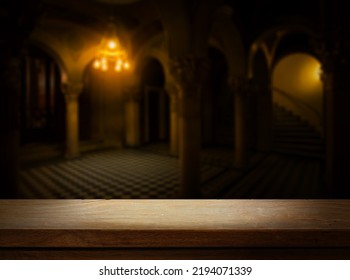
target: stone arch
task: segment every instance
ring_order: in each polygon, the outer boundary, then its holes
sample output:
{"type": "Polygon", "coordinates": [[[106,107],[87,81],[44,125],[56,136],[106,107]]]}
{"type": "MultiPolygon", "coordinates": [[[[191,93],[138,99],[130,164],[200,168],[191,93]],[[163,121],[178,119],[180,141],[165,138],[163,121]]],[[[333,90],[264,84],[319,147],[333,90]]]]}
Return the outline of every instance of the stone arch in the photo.
{"type": "Polygon", "coordinates": [[[224,6],[221,6],[217,9],[212,26],[210,39],[209,40],[209,45],[212,45],[220,49],[224,54],[227,59],[228,67],[228,77],[241,77],[246,75],[246,54],[245,50],[240,33],[238,29],[232,20],[233,8],[227,5],[224,6]]]}
{"type": "Polygon", "coordinates": [[[136,80],[141,81],[141,78],[143,69],[150,59],[154,59],[158,60],[161,64],[164,72],[165,79],[165,83],[170,82],[171,78],[170,70],[168,66],[169,65],[169,61],[167,52],[165,48],[165,37],[161,34],[149,40],[142,48],[140,48],[139,52],[135,54],[134,59],[135,68],[133,73],[136,80]]]}
{"type": "Polygon", "coordinates": [[[143,122],[141,134],[141,142],[145,144],[151,144],[159,142],[168,141],[170,132],[169,121],[170,114],[169,109],[170,104],[169,97],[165,90],[166,81],[163,64],[156,58],[148,56],[144,58],[143,63],[139,66],[142,70],[140,78],[141,78],[141,96],[140,109],[141,122],[143,122]]]}
{"type": "Polygon", "coordinates": [[[251,129],[251,139],[256,139],[250,144],[253,148],[259,151],[269,151],[272,147],[272,90],[271,86],[272,80],[272,70],[274,66],[278,49],[283,39],[292,34],[303,34],[310,39],[310,47],[312,43],[311,41],[317,37],[317,33],[313,29],[311,24],[301,24],[299,18],[287,19],[283,22],[274,25],[258,36],[251,45],[249,51],[247,61],[247,76],[253,83],[255,89],[252,94],[250,103],[251,129]],[[255,91],[259,88],[259,92],[255,91]]]}
{"type": "Polygon", "coordinates": [[[301,19],[297,19],[288,19],[288,22],[276,24],[268,29],[257,37],[252,43],[249,50],[248,57],[247,61],[248,61],[247,67],[248,77],[253,79],[254,73],[254,62],[255,56],[259,50],[262,50],[268,63],[270,70],[273,65],[276,58],[276,53],[281,43],[285,38],[291,34],[303,34],[308,37],[312,41],[318,37],[317,33],[311,25],[312,24],[305,24],[299,23],[301,19]]]}
{"type": "Polygon", "coordinates": [[[30,143],[36,143],[40,145],[61,145],[63,143],[65,134],[65,103],[61,85],[66,79],[66,74],[64,71],[64,65],[57,54],[50,48],[40,42],[30,41],[27,47],[26,53],[22,58],[21,62],[22,74],[24,78],[21,88],[20,104],[21,118],[21,143],[24,145],[30,143]]]}
{"type": "Polygon", "coordinates": [[[48,44],[47,43],[44,39],[45,38],[31,38],[29,43],[34,45],[41,49],[52,57],[59,67],[61,75],[61,81],[62,83],[66,83],[68,79],[68,71],[64,61],[59,53],[52,45],[48,44]]]}
{"type": "Polygon", "coordinates": [[[45,23],[52,28],[58,30],[55,36],[48,32],[47,32],[45,28],[35,29],[31,36],[31,39],[44,45],[52,50],[56,55],[55,55],[59,60],[64,70],[65,76],[64,83],[69,82],[77,82],[81,83],[83,80],[84,72],[87,66],[94,57],[101,39],[101,36],[91,29],[77,24],[61,21],[63,20],[50,20],[45,23]]]}
{"type": "Polygon", "coordinates": [[[313,55],[308,52],[300,52],[297,50],[294,52],[288,53],[280,57],[276,61],[272,70],[272,80],[273,102],[284,108],[308,123],[312,127],[322,134],[324,129],[323,117],[324,113],[324,96],[323,85],[321,77],[321,62],[313,55]]]}

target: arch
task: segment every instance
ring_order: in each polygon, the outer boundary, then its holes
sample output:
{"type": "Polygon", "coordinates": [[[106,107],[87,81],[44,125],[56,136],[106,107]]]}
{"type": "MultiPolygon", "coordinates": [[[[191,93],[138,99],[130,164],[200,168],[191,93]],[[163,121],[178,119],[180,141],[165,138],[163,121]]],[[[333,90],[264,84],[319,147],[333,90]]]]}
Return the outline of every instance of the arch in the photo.
{"type": "Polygon", "coordinates": [[[28,47],[26,55],[22,58],[22,67],[23,83],[21,89],[20,105],[21,117],[21,141],[23,145],[30,143],[45,144],[60,144],[64,141],[65,131],[65,104],[63,95],[61,92],[62,75],[60,66],[50,53],[46,52],[43,47],[38,44],[31,43],[28,47]]]}
{"type": "Polygon", "coordinates": [[[57,51],[48,44],[45,40],[38,37],[33,37],[35,38],[31,38],[29,43],[41,49],[52,57],[59,67],[61,75],[61,82],[65,84],[68,80],[68,71],[66,66],[62,58],[57,51]]]}
{"type": "Polygon", "coordinates": [[[285,38],[291,34],[302,34],[306,36],[311,41],[315,40],[318,36],[317,33],[308,20],[306,24],[301,18],[287,18],[284,23],[278,22],[280,23],[274,25],[258,36],[252,43],[249,50],[248,57],[247,62],[248,60],[247,70],[249,78],[253,78],[254,74],[254,63],[255,57],[258,51],[261,50],[264,52],[265,58],[268,62],[269,69],[271,69],[276,59],[276,53],[281,43],[285,38]]]}
{"type": "Polygon", "coordinates": [[[228,77],[245,76],[246,74],[246,54],[241,35],[237,27],[232,20],[233,8],[227,5],[218,7],[212,26],[211,35],[209,41],[209,45],[215,46],[217,48],[221,50],[227,59],[228,67],[228,77]]]}
{"type": "Polygon", "coordinates": [[[84,71],[95,55],[101,38],[95,31],[84,26],[81,26],[75,23],[60,20],[50,19],[45,21],[46,25],[55,30],[58,30],[55,36],[44,28],[34,30],[31,36],[31,39],[39,42],[52,50],[52,51],[60,62],[65,74],[63,82],[83,82],[84,71]]]}
{"type": "Polygon", "coordinates": [[[166,83],[172,80],[169,67],[168,68],[169,62],[168,55],[165,46],[165,38],[163,34],[160,34],[150,39],[135,55],[134,58],[135,69],[134,70],[134,76],[136,80],[141,81],[142,73],[145,66],[150,60],[155,59],[160,62],[162,66],[166,83]]]}
{"type": "Polygon", "coordinates": [[[145,59],[145,63],[141,66],[143,66],[142,77],[141,81],[145,84],[149,86],[156,87],[163,87],[165,84],[165,77],[163,69],[163,67],[160,61],[153,57],[149,57],[145,59]]]}
{"type": "Polygon", "coordinates": [[[275,64],[273,69],[272,76],[273,102],[291,112],[308,123],[318,131],[323,133],[323,113],[324,109],[323,90],[323,86],[321,78],[321,64],[316,57],[304,52],[295,52],[293,53],[289,53],[278,59],[275,64]]]}
{"type": "Polygon", "coordinates": [[[142,65],[141,80],[141,91],[140,114],[141,118],[140,123],[143,123],[141,134],[141,142],[144,144],[150,144],[159,142],[168,141],[170,132],[169,124],[170,112],[170,102],[169,97],[164,88],[166,84],[163,67],[160,61],[153,57],[147,57],[142,65]]]}

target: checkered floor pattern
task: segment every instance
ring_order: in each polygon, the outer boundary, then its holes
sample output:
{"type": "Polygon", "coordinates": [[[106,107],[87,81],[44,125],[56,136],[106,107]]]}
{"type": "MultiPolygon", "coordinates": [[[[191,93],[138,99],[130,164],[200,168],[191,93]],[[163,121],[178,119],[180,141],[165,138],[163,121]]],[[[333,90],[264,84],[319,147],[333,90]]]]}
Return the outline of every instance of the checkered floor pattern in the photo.
{"type": "MultiPolygon", "coordinates": [[[[179,177],[178,159],[173,157],[156,154],[141,150],[123,149],[125,150],[112,150],[87,154],[80,158],[68,161],[59,161],[39,166],[27,168],[21,171],[19,197],[22,198],[71,198],[80,199],[99,198],[103,199],[130,198],[176,198],[178,193],[179,177]]],[[[203,183],[213,178],[222,172],[223,168],[209,165],[203,165],[201,179],[203,183]]],[[[210,190],[207,190],[207,195],[210,195],[210,190]]]]}
{"type": "MultiPolygon", "coordinates": [[[[80,199],[127,199],[138,198],[143,199],[154,198],[171,199],[178,198],[179,186],[179,163],[177,158],[169,155],[169,146],[156,145],[137,149],[130,149],[108,150],[90,153],[85,153],[82,157],[72,160],[58,160],[27,166],[21,170],[18,198],[34,198],[57,199],[61,198],[80,199]]],[[[277,154],[258,156],[252,161],[250,170],[241,171],[233,167],[233,151],[220,149],[203,150],[201,165],[201,190],[203,198],[297,198],[322,198],[322,163],[311,159],[292,157],[287,155],[277,154]]]]}

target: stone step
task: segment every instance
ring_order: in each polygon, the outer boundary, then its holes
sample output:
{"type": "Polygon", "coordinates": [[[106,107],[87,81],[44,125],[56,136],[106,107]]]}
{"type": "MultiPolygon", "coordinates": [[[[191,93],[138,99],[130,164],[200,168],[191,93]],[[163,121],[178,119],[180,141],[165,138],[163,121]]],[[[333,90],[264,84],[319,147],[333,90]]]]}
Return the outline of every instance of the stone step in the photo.
{"type": "Polygon", "coordinates": [[[323,147],[320,145],[309,145],[298,143],[300,144],[292,143],[277,143],[273,146],[277,149],[286,149],[295,150],[306,151],[310,151],[315,152],[315,151],[319,152],[323,152],[323,147]]]}
{"type": "Polygon", "coordinates": [[[324,154],[323,141],[320,134],[311,126],[305,121],[298,116],[275,104],[273,114],[273,135],[274,151],[281,153],[297,155],[301,156],[321,158],[324,154]]]}
{"type": "Polygon", "coordinates": [[[280,136],[275,135],[274,137],[273,135],[273,141],[276,143],[296,143],[296,144],[300,143],[316,145],[322,145],[323,143],[323,141],[319,138],[311,138],[307,137],[301,138],[290,137],[280,136]]]}

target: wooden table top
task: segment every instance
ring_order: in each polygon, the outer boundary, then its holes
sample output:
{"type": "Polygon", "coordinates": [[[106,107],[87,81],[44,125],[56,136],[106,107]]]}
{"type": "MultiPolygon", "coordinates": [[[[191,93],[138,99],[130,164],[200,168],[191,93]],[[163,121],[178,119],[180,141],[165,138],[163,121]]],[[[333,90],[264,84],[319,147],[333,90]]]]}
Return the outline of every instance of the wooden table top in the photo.
{"type": "Polygon", "coordinates": [[[308,247],[350,247],[350,200],[0,200],[0,247],[92,247],[96,248],[185,247],[293,247],[299,246],[308,247]]]}

